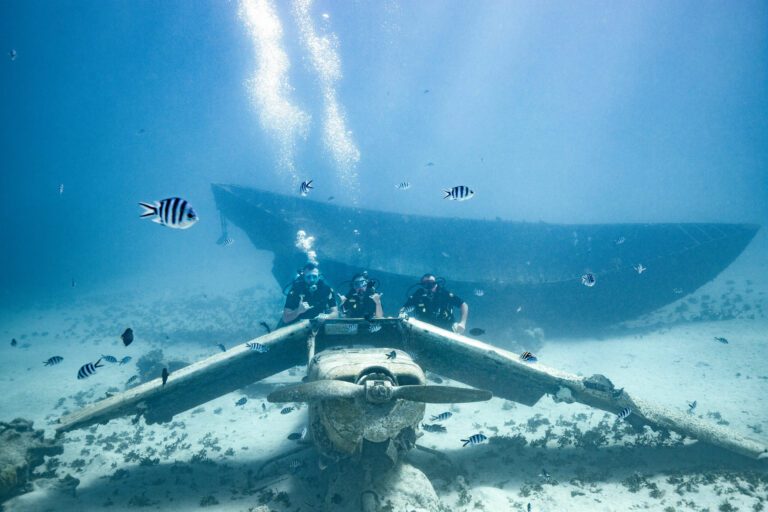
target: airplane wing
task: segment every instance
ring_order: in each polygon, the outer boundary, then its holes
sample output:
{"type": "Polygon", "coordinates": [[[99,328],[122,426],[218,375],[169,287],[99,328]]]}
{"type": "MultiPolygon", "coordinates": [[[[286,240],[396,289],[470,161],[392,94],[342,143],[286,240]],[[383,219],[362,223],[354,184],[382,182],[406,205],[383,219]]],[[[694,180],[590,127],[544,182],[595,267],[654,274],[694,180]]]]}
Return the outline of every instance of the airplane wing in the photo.
{"type": "Polygon", "coordinates": [[[489,390],[499,397],[532,406],[545,394],[551,394],[556,401],[580,403],[615,414],[628,407],[633,411],[626,420],[636,426],[647,425],[655,429],[666,429],[756,459],[768,458],[768,446],[764,443],[679,411],[672,410],[642,399],[631,397],[626,391],[613,389],[612,385],[606,387],[601,379],[586,378],[560,371],[538,363],[525,363],[518,355],[491,345],[447,331],[412,318],[405,318],[403,322],[406,331],[403,348],[425,369],[478,388],[489,390]]]}
{"type": "Polygon", "coordinates": [[[112,419],[124,416],[143,415],[148,424],[169,421],[175,415],[233,391],[297,365],[306,364],[308,339],[312,339],[313,327],[309,321],[301,321],[255,339],[248,343],[258,343],[269,350],[262,352],[253,350],[243,343],[225,352],[217,354],[173,372],[164,387],[160,377],[61,417],[56,430],[57,434],[99,423],[105,423],[112,419]]]}

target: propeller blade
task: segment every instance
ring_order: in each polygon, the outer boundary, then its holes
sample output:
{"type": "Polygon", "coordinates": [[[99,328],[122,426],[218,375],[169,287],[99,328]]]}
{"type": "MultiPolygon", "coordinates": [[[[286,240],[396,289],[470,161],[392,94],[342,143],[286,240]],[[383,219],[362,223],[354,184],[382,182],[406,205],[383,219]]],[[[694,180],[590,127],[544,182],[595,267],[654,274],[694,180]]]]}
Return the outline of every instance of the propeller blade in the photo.
{"type": "Polygon", "coordinates": [[[456,387],[452,386],[423,385],[407,385],[394,388],[393,393],[393,398],[403,399],[417,402],[432,403],[460,403],[482,401],[489,400],[493,396],[490,391],[471,388],[456,387]]]}
{"type": "Polygon", "coordinates": [[[321,400],[347,398],[353,398],[364,393],[365,388],[359,385],[347,382],[336,380],[322,380],[298,384],[279,389],[274,391],[268,395],[267,400],[274,403],[289,402],[308,402],[316,400],[321,400]]]}

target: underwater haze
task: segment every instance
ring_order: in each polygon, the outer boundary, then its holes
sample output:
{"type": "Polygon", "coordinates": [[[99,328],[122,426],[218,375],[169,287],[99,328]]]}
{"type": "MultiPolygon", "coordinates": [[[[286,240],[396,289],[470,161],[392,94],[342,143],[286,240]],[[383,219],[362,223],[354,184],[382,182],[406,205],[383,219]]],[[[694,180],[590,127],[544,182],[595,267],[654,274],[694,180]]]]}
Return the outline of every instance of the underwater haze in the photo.
{"type": "MultiPolygon", "coordinates": [[[[759,229],[695,285],[639,316],[633,309],[609,333],[585,319],[575,339],[533,322],[511,328],[518,302],[481,325],[482,300],[497,300],[473,284],[457,289],[470,306],[469,326],[482,330],[481,341],[513,352],[534,351],[541,362],[577,376],[606,375],[629,393],[766,444],[768,427],[767,238],[763,227],[768,217],[768,3],[761,1],[375,1],[263,0],[177,1],[3,0],[0,4],[0,195],[0,360],[0,421],[24,417],[51,435],[59,416],[171,371],[250,341],[274,327],[284,310],[283,288],[295,274],[273,275],[282,253],[258,245],[260,235],[296,237],[276,225],[230,221],[224,231],[212,184],[233,185],[301,198],[302,183],[312,180],[304,201],[428,217],[520,222],[534,225],[728,223],[759,229]],[[139,216],[144,203],[178,197],[189,202],[199,220],[180,230],[139,216]],[[473,191],[468,200],[447,200],[445,191],[462,185],[473,191]],[[113,353],[118,362],[83,370],[83,366],[113,353]],[[128,326],[137,334],[132,345],[119,338],[128,326]]],[[[768,504],[766,463],[643,433],[623,436],[612,416],[582,404],[566,406],[548,397],[531,408],[500,397],[478,404],[428,405],[426,418],[450,410],[447,432],[425,430],[424,445],[448,455],[447,460],[419,459],[445,510],[761,510],[768,504]],[[482,431],[495,445],[461,447],[459,439],[482,431]]],[[[4,504],[7,510],[125,510],[148,505],[160,510],[320,510],[316,475],[301,474],[307,460],[277,467],[278,483],[256,479],[256,467],[291,448],[306,422],[307,407],[289,411],[265,399],[274,386],[300,381],[303,365],[219,398],[160,425],[123,418],[66,436],[64,450],[34,471],[35,481],[4,504]]],[[[435,229],[422,235],[431,244],[446,238],[504,269],[514,261],[506,242],[475,248],[478,233],[435,229]]],[[[396,262],[397,228],[378,258],[396,262]]],[[[387,300],[398,302],[406,289],[388,289],[387,300]]],[[[430,383],[462,384],[429,372],[430,383]]],[[[705,255],[681,271],[698,272],[705,255]]],[[[323,238],[315,240],[322,269],[323,238]]],[[[629,290],[618,304],[636,302],[629,290]]],[[[384,316],[398,316],[388,301],[384,316]]]]}

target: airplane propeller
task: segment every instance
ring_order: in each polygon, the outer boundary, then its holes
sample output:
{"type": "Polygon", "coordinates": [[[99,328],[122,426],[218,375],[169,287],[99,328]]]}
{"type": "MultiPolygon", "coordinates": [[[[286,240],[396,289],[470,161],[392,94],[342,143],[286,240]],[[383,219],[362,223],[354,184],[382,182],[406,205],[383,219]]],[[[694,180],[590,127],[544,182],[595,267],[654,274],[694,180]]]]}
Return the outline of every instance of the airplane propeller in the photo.
{"type": "Polygon", "coordinates": [[[268,395],[267,400],[271,402],[309,402],[318,400],[341,399],[349,399],[363,397],[370,403],[384,403],[396,399],[402,399],[416,402],[431,403],[463,403],[489,400],[493,395],[490,391],[450,386],[424,385],[413,385],[395,386],[386,380],[369,380],[361,384],[357,384],[336,380],[321,380],[290,386],[274,391],[268,395]]]}

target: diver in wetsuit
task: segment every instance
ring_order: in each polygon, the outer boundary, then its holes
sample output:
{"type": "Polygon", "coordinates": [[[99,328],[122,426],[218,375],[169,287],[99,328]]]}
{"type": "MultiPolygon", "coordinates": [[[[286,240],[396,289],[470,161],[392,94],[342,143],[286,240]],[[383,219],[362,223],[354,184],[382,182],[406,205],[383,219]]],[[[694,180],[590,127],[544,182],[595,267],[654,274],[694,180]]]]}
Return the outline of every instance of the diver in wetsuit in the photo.
{"type": "Polygon", "coordinates": [[[305,265],[299,277],[293,284],[287,296],[281,321],[281,325],[289,325],[300,320],[318,318],[333,318],[339,316],[333,290],[320,277],[317,264],[310,262],[305,265]]]}
{"type": "Polygon", "coordinates": [[[364,318],[366,319],[383,317],[383,311],[380,298],[381,294],[377,292],[373,284],[367,277],[365,273],[358,273],[353,276],[350,289],[346,296],[341,296],[342,303],[340,307],[342,316],[349,318],[364,318]]]}
{"type": "Polygon", "coordinates": [[[403,313],[407,309],[413,308],[411,315],[418,319],[432,324],[447,330],[452,330],[460,334],[464,333],[469,312],[468,304],[459,297],[448,290],[438,283],[435,275],[427,273],[420,280],[421,288],[415,291],[407,300],[399,312],[403,313]],[[459,322],[454,322],[454,308],[459,308],[461,312],[461,318],[459,322]]]}

